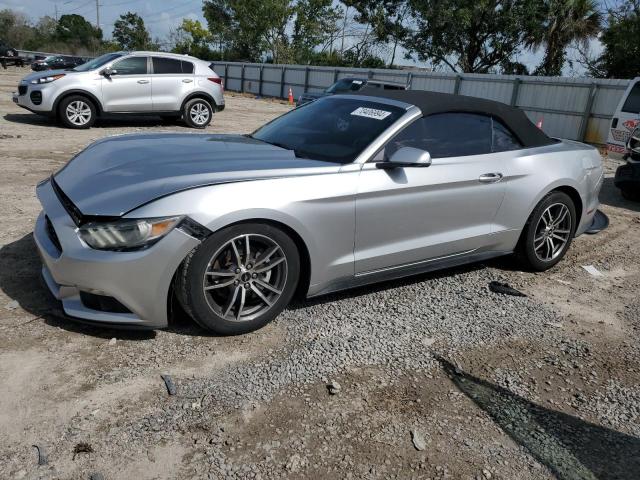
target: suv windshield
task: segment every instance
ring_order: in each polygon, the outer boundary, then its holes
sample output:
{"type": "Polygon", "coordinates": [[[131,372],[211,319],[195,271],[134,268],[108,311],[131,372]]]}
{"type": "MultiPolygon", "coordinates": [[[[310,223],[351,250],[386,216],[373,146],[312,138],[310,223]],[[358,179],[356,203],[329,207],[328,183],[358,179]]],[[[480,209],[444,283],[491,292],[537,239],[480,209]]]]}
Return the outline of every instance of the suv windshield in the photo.
{"type": "Polygon", "coordinates": [[[117,58],[121,57],[124,54],[118,53],[108,53],[94,59],[76,67],[71,70],[73,71],[80,72],[93,70],[102,66],[117,58]]]}
{"type": "Polygon", "coordinates": [[[351,162],[374,140],[406,112],[403,108],[376,102],[335,97],[327,97],[304,105],[276,119],[254,132],[251,137],[295,152],[296,156],[345,164],[351,162]]]}
{"type": "Polygon", "coordinates": [[[326,93],[330,93],[335,94],[345,92],[353,91],[357,91],[361,89],[365,83],[365,80],[351,79],[341,79],[326,89],[326,93]]]}

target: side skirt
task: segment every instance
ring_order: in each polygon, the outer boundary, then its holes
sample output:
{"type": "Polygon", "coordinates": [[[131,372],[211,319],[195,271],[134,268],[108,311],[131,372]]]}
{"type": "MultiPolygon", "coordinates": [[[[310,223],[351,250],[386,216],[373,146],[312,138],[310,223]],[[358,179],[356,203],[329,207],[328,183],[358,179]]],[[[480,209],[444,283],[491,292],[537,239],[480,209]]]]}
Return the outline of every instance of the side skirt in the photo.
{"type": "Polygon", "coordinates": [[[476,262],[485,261],[489,259],[511,254],[513,251],[493,251],[476,252],[457,254],[402,266],[371,272],[366,272],[350,277],[344,277],[331,282],[326,285],[320,290],[312,294],[308,294],[306,298],[312,298],[335,292],[365,285],[387,281],[420,274],[433,271],[445,269],[476,262]]]}

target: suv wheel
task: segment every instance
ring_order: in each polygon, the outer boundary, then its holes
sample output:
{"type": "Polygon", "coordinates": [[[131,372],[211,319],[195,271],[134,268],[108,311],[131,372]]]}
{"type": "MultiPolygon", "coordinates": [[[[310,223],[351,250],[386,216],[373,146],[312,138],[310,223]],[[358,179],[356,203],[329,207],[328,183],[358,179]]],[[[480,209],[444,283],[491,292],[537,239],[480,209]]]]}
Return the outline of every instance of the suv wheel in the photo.
{"type": "Polygon", "coordinates": [[[183,118],[187,125],[192,128],[204,128],[212,122],[213,112],[211,104],[203,98],[195,98],[188,101],[183,108],[183,118]]]}
{"type": "Polygon", "coordinates": [[[89,128],[95,123],[96,115],[96,109],[92,101],[85,97],[80,95],[72,95],[62,100],[59,107],[59,117],[64,125],[69,128],[78,129],[84,129],[89,128]]]}

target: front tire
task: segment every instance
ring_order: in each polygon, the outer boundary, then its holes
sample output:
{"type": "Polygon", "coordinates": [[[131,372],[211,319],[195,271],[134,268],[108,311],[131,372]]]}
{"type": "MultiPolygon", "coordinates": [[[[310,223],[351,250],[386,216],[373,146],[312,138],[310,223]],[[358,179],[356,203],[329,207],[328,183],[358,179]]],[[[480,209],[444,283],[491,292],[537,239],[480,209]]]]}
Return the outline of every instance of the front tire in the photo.
{"type": "Polygon", "coordinates": [[[201,326],[217,334],[230,335],[246,333],[260,328],[270,322],[286,307],[296,290],[300,273],[300,259],[298,250],[292,239],[280,229],[264,223],[247,223],[232,226],[214,233],[186,258],[178,274],[176,289],[178,299],[186,312],[201,326]]]}
{"type": "Polygon", "coordinates": [[[206,100],[202,98],[194,98],[185,103],[183,110],[183,118],[186,124],[191,128],[204,129],[211,123],[213,116],[213,109],[210,103],[206,100]]]}
{"type": "Polygon", "coordinates": [[[88,129],[94,124],[97,116],[96,108],[92,101],[86,97],[81,95],[71,95],[60,102],[58,113],[59,118],[65,127],[75,129],[88,129]]]}
{"type": "Polygon", "coordinates": [[[541,200],[530,216],[520,238],[516,253],[521,264],[527,269],[538,271],[544,271],[554,266],[564,257],[572,241],[577,226],[575,205],[568,195],[559,191],[554,191],[541,200]]]}

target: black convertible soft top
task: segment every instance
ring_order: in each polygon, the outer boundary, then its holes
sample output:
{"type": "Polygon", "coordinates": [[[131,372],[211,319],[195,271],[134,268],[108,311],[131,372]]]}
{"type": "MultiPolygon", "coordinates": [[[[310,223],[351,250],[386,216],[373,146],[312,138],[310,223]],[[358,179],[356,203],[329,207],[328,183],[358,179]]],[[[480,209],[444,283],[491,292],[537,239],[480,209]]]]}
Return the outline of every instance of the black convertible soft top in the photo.
{"type": "Polygon", "coordinates": [[[366,88],[352,94],[357,95],[365,95],[386,98],[414,105],[420,109],[425,116],[441,113],[453,112],[480,113],[492,116],[501,121],[514,133],[525,147],[537,147],[557,143],[555,139],[549,137],[529,120],[523,111],[517,108],[498,102],[475,97],[435,92],[415,90],[388,90],[370,89],[366,88]]]}

